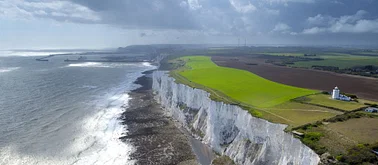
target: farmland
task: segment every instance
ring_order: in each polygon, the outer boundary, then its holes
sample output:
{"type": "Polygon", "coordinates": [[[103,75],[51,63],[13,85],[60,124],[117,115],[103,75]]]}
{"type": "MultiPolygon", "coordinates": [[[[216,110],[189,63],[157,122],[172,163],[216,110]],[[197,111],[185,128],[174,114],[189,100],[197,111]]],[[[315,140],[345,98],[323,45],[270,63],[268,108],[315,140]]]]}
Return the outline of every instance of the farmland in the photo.
{"type": "Polygon", "coordinates": [[[357,143],[373,143],[378,142],[377,135],[378,137],[378,129],[375,127],[378,126],[378,118],[359,118],[355,119],[351,119],[344,122],[340,122],[334,123],[327,125],[327,128],[331,129],[333,131],[343,135],[349,138],[357,143]]]}
{"type": "Polygon", "coordinates": [[[378,58],[376,57],[370,57],[368,58],[353,58],[347,59],[339,58],[341,59],[334,58],[330,58],[320,61],[313,61],[297,62],[293,65],[292,66],[298,67],[311,68],[311,67],[316,65],[321,66],[333,66],[338,67],[341,69],[349,68],[358,65],[378,65],[378,58]]]}
{"type": "MultiPolygon", "coordinates": [[[[360,52],[357,56],[344,52],[331,52],[319,53],[315,56],[311,53],[305,56],[302,52],[295,51],[283,53],[277,52],[270,53],[258,52],[254,53],[248,52],[252,49],[242,48],[244,49],[217,49],[208,51],[200,56],[182,56],[171,58],[169,63],[175,68],[170,70],[171,76],[175,78],[177,82],[205,90],[210,93],[213,100],[240,106],[255,116],[276,123],[288,124],[286,131],[296,131],[295,136],[321,156],[324,152],[331,155],[326,157],[331,161],[337,161],[348,164],[365,162],[376,158],[371,149],[378,147],[378,142],[376,138],[378,134],[376,127],[378,120],[378,115],[361,111],[366,107],[377,104],[378,98],[378,79],[330,72],[311,69],[312,65],[326,65],[343,68],[357,65],[376,65],[377,59],[373,53],[360,52]],[[347,102],[331,99],[329,92],[337,85],[342,93],[357,95],[357,101],[347,102]],[[284,61],[288,65],[278,65],[280,60],[284,61]]],[[[277,48],[255,48],[263,50],[269,49],[273,50],[277,48]]]]}
{"type": "Polygon", "coordinates": [[[377,116],[360,112],[349,113],[351,114],[340,115],[333,119],[329,119],[330,122],[323,122],[323,124],[314,125],[303,127],[299,131],[305,133],[305,137],[302,141],[315,150],[319,154],[327,152],[335,156],[336,159],[347,164],[359,164],[370,159],[376,159],[375,155],[371,153],[371,148],[375,148],[378,147],[378,141],[376,137],[378,136],[378,130],[376,127],[378,124],[378,120],[377,116]],[[318,138],[306,138],[306,135],[318,135],[318,138]]]}
{"type": "Polygon", "coordinates": [[[303,101],[303,102],[322,106],[335,108],[340,109],[346,111],[350,111],[358,109],[367,106],[362,103],[352,102],[341,101],[339,100],[333,100],[330,95],[320,94],[315,94],[317,95],[312,95],[301,97],[303,98],[298,98],[298,100],[303,101]]]}
{"type": "Polygon", "coordinates": [[[247,71],[230,68],[220,67],[213,63],[209,57],[198,56],[196,57],[190,57],[180,58],[186,62],[186,66],[188,68],[178,73],[191,81],[219,91],[232,98],[246,104],[256,107],[271,107],[288,101],[294,98],[315,93],[318,91],[304,89],[280,84],[262,78],[247,71]]]}
{"type": "Polygon", "coordinates": [[[267,108],[265,108],[263,113],[271,113],[276,115],[265,116],[268,120],[275,121],[277,122],[286,124],[290,126],[290,127],[294,127],[314,122],[321,120],[326,119],[342,114],[341,112],[322,107],[312,105],[304,104],[303,104],[296,102],[289,101],[282,104],[277,105],[273,107],[267,108]]]}
{"type": "MultiPolygon", "coordinates": [[[[317,56],[309,56],[306,58],[321,58],[325,60],[307,61],[302,61],[296,62],[289,66],[306,68],[310,68],[313,66],[331,66],[338,67],[341,69],[349,68],[358,65],[362,66],[363,65],[378,65],[378,54],[373,52],[357,52],[358,55],[356,55],[345,53],[340,53],[328,52],[324,53],[319,53],[315,55],[317,56]]],[[[262,53],[262,54],[274,56],[285,56],[304,57],[304,53],[297,53],[284,52],[282,53],[262,53]]]]}
{"type": "Polygon", "coordinates": [[[268,120],[273,122],[286,124],[290,126],[290,128],[302,125],[307,123],[329,118],[341,114],[340,112],[321,107],[289,101],[295,98],[311,94],[318,93],[318,91],[299,88],[289,86],[273,82],[265,79],[246,71],[218,66],[211,61],[210,57],[196,56],[189,56],[176,59],[171,63],[177,66],[182,66],[171,72],[171,75],[175,78],[177,82],[189,85],[190,86],[203,89],[209,92],[214,100],[221,101],[231,104],[237,104],[249,111],[254,115],[268,120]]]}
{"type": "Polygon", "coordinates": [[[368,78],[334,73],[315,70],[295,68],[277,66],[265,63],[263,59],[254,56],[246,57],[235,57],[213,56],[212,59],[218,66],[228,67],[245,70],[249,71],[259,76],[272,81],[292,86],[311,89],[326,91],[331,91],[337,85],[341,90],[343,92],[354,94],[361,98],[378,101],[378,95],[375,93],[378,93],[378,79],[368,78]],[[251,63],[255,63],[257,65],[247,65],[251,63]]]}

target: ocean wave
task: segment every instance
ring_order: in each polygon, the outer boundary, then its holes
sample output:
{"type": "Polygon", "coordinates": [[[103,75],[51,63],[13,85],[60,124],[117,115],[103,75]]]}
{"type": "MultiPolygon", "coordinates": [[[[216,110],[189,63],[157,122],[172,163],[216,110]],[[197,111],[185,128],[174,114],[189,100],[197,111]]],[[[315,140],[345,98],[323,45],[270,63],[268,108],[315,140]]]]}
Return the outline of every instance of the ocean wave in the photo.
{"type": "Polygon", "coordinates": [[[80,88],[93,89],[99,88],[97,87],[99,86],[88,85],[84,85],[80,88]]]}
{"type": "Polygon", "coordinates": [[[22,56],[26,57],[33,56],[43,56],[59,54],[77,53],[82,53],[78,51],[74,52],[70,51],[0,51],[0,56],[4,57],[15,56],[22,56]]]}
{"type": "Polygon", "coordinates": [[[153,67],[154,66],[150,64],[152,63],[147,62],[143,62],[142,65],[149,67],[153,67]]]}
{"type": "MultiPolygon", "coordinates": [[[[139,71],[131,74],[121,83],[109,89],[98,95],[89,102],[83,102],[83,106],[92,110],[87,115],[71,116],[76,120],[69,120],[73,122],[66,124],[74,124],[69,126],[63,125],[50,127],[49,125],[59,125],[55,123],[40,123],[45,134],[40,137],[45,139],[32,141],[34,139],[28,140],[23,144],[7,144],[4,146],[0,146],[0,164],[14,165],[23,164],[31,164],[46,165],[53,164],[57,165],[78,164],[78,165],[85,164],[97,165],[108,164],[135,164],[136,160],[131,160],[130,154],[135,151],[131,143],[122,142],[119,138],[127,134],[126,126],[122,125],[119,117],[127,107],[129,99],[129,95],[123,91],[129,91],[138,87],[132,83],[137,77],[142,75],[142,71],[148,70],[156,66],[147,67],[138,63],[131,64],[123,63],[100,63],[100,65],[105,65],[111,67],[116,67],[120,65],[136,65],[143,68],[139,71]],[[62,136],[62,141],[47,141],[53,136],[62,136]],[[51,146],[39,146],[45,141],[49,144],[56,144],[56,148],[50,149],[51,146]],[[65,137],[66,134],[73,135],[65,137]],[[36,152],[39,147],[40,151],[36,152]],[[31,149],[31,151],[23,151],[31,149]]],[[[66,109],[71,107],[71,104],[61,108],[54,110],[54,116],[51,120],[55,122],[61,119],[64,121],[66,113],[62,113],[59,109],[66,109]]],[[[84,88],[96,88],[89,82],[89,84],[83,85],[84,88]]],[[[82,110],[73,108],[68,113],[82,110]]],[[[50,102],[62,101],[55,98],[50,102]]],[[[31,118],[31,120],[39,121],[39,118],[31,118]]],[[[67,95],[69,98],[71,95],[67,95]]]]}
{"type": "Polygon", "coordinates": [[[77,153],[78,160],[73,164],[94,164],[103,165],[110,164],[108,165],[116,164],[134,164],[136,161],[131,160],[129,155],[134,150],[132,146],[122,142],[119,138],[126,131],[118,119],[123,112],[123,108],[121,108],[121,105],[127,105],[129,98],[129,94],[123,94],[111,96],[103,106],[104,108],[93,116],[83,121],[83,129],[86,135],[82,136],[78,139],[76,139],[77,143],[71,149],[73,153],[77,153]]]}
{"type": "MultiPolygon", "coordinates": [[[[37,155],[21,152],[19,151],[19,147],[12,145],[4,147],[0,147],[0,164],[15,165],[28,164],[51,165],[49,164],[62,165],[70,164],[75,165],[131,165],[136,163],[136,160],[131,160],[130,155],[134,150],[131,144],[124,143],[118,138],[123,136],[126,131],[123,125],[120,124],[119,118],[123,111],[129,100],[129,94],[125,93],[123,94],[108,94],[103,102],[98,105],[101,110],[87,117],[79,123],[81,127],[79,134],[72,139],[68,148],[56,153],[53,151],[52,155],[47,156],[43,155],[37,155]],[[66,157],[62,157],[60,152],[67,154],[66,157]]],[[[55,135],[57,131],[66,125],[63,125],[44,133],[54,135],[55,135]]],[[[42,127],[46,129],[52,124],[50,123],[42,127]]],[[[52,121],[57,121],[60,116],[52,121]]]]}
{"type": "Polygon", "coordinates": [[[95,62],[83,62],[85,63],[80,63],[70,64],[66,67],[103,67],[107,68],[111,66],[103,65],[103,63],[95,62]]]}
{"type": "Polygon", "coordinates": [[[0,73],[10,72],[16,70],[17,70],[21,67],[9,67],[7,68],[0,68],[0,73]]]}
{"type": "Polygon", "coordinates": [[[85,62],[81,63],[76,63],[70,64],[64,67],[89,67],[106,68],[120,68],[126,66],[149,66],[147,65],[140,65],[140,63],[110,63],[92,62],[85,62]]]}

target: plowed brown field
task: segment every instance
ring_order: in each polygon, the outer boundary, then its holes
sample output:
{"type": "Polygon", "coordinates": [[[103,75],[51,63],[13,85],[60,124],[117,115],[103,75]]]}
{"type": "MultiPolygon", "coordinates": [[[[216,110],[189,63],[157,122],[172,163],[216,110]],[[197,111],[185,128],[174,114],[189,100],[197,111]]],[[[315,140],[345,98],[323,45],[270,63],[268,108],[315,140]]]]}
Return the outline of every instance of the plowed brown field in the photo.
{"type": "Polygon", "coordinates": [[[211,58],[217,65],[221,66],[247,70],[262,77],[272,81],[288,85],[305,88],[326,91],[330,91],[336,86],[340,87],[341,92],[344,92],[357,95],[358,97],[371,100],[378,101],[378,79],[350,75],[340,74],[329,72],[315,70],[294,68],[277,66],[269,64],[266,64],[264,59],[251,57],[226,57],[215,56],[211,58]]]}

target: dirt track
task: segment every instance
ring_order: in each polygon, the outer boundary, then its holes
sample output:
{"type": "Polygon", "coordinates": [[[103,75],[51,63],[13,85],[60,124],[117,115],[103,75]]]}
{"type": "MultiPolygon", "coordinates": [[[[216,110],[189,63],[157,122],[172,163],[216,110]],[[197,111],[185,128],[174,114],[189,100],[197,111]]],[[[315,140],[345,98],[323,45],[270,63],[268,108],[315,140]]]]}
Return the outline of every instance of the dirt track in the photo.
{"type": "Polygon", "coordinates": [[[331,91],[337,85],[341,90],[343,92],[354,94],[361,98],[378,101],[378,79],[368,78],[334,73],[314,70],[293,68],[276,66],[269,64],[264,63],[265,60],[259,58],[249,57],[221,57],[215,56],[211,58],[217,65],[221,66],[247,70],[251,72],[269,80],[289,85],[294,86],[325,91],[331,91]],[[251,65],[251,63],[256,64],[258,65],[251,65]]]}

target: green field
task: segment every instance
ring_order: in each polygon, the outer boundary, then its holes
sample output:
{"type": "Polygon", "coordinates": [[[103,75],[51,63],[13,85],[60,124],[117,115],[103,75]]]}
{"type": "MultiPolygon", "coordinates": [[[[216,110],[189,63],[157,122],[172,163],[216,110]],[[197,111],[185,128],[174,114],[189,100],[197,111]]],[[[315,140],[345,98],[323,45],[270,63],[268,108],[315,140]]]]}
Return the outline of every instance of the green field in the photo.
{"type": "Polygon", "coordinates": [[[343,58],[336,59],[338,58],[330,58],[320,61],[313,61],[297,62],[293,65],[291,66],[299,67],[310,68],[314,65],[323,66],[333,66],[338,67],[341,69],[349,68],[355,66],[371,65],[375,65],[378,66],[378,58],[376,57],[371,57],[367,58],[351,58],[347,59],[343,58]]]}
{"type": "Polygon", "coordinates": [[[378,142],[378,137],[377,139],[378,133],[378,129],[376,128],[378,125],[378,118],[358,118],[356,119],[351,119],[344,122],[330,123],[332,124],[327,125],[328,128],[333,130],[333,131],[343,135],[350,138],[352,140],[357,142],[355,143],[373,143],[378,142]]]}
{"type": "MultiPolygon", "coordinates": [[[[374,57],[375,56],[359,56],[343,53],[336,53],[331,52],[327,53],[320,53],[316,55],[318,56],[307,56],[307,58],[321,58],[325,60],[319,61],[310,61],[294,62],[296,63],[290,66],[308,68],[310,68],[314,65],[323,66],[333,66],[338,67],[341,69],[349,68],[354,66],[361,65],[374,65],[378,66],[378,56],[374,57]]],[[[303,53],[263,53],[263,54],[275,56],[290,56],[305,57],[303,53]]],[[[373,54],[374,53],[368,52],[363,52],[364,54],[369,55],[373,54]]]]}
{"type": "Polygon", "coordinates": [[[339,101],[330,99],[330,95],[321,94],[317,91],[294,87],[281,84],[267,80],[252,73],[247,71],[218,66],[211,61],[211,57],[203,56],[187,56],[171,60],[170,62],[176,69],[170,72],[171,76],[175,78],[176,82],[188,85],[195,88],[203,89],[210,93],[213,100],[220,101],[230,104],[236,104],[244,109],[249,111],[252,115],[263,118],[271,122],[287,124],[289,129],[309,123],[313,123],[334,117],[334,116],[343,114],[344,111],[351,111],[366,106],[364,103],[369,101],[361,100],[360,103],[339,101]]]}
{"type": "Polygon", "coordinates": [[[353,52],[356,54],[360,54],[363,55],[361,54],[366,55],[371,55],[378,56],[378,51],[374,51],[370,52],[353,52]]]}
{"type": "MultiPolygon", "coordinates": [[[[253,115],[275,123],[288,124],[286,131],[296,130],[305,134],[301,136],[294,135],[313,150],[320,155],[326,152],[330,153],[333,157],[343,163],[347,164],[353,162],[363,162],[366,157],[371,158],[376,156],[371,151],[374,142],[377,142],[377,131],[376,127],[378,120],[377,115],[361,111],[354,110],[369,106],[364,103],[375,104],[375,102],[359,99],[358,102],[349,102],[333,100],[330,95],[322,94],[317,91],[289,86],[270,81],[247,71],[218,66],[211,61],[211,57],[199,56],[182,56],[168,61],[173,66],[170,75],[175,78],[176,82],[188,85],[188,86],[205,90],[210,93],[211,99],[239,106],[248,111],[253,115]],[[358,143],[371,143],[362,145],[358,143]]],[[[310,67],[313,65],[332,66],[336,66],[340,68],[345,68],[360,65],[378,65],[378,58],[370,56],[355,56],[350,54],[329,52],[306,57],[307,58],[322,58],[326,60],[322,61],[315,61],[297,62],[295,66],[310,67]]],[[[275,56],[291,56],[304,57],[303,53],[294,50],[293,53],[264,53],[268,50],[258,54],[265,54],[275,56]]],[[[229,55],[234,52],[230,52],[214,49],[212,53],[207,53],[208,56],[213,54],[218,56],[229,55]]]]}
{"type": "Polygon", "coordinates": [[[292,66],[301,67],[305,67],[309,68],[314,65],[327,66],[333,66],[338,67],[341,69],[348,68],[359,65],[361,66],[364,65],[378,65],[378,57],[366,56],[356,56],[348,54],[334,53],[329,53],[325,54],[321,54],[317,57],[322,58],[325,60],[319,61],[311,61],[301,62],[297,62],[292,66]]]}
{"type": "MultiPolygon", "coordinates": [[[[297,131],[307,133],[313,133],[315,132],[320,134],[323,136],[317,141],[313,141],[313,145],[310,145],[318,151],[326,149],[330,153],[335,156],[339,155],[343,155],[347,154],[348,150],[353,147],[359,144],[371,144],[378,143],[378,139],[376,138],[378,135],[378,131],[376,127],[378,123],[378,118],[369,116],[361,116],[357,118],[353,117],[345,121],[331,122],[324,122],[323,124],[316,126],[308,127],[305,129],[301,129],[297,131]]],[[[351,113],[352,115],[355,114],[362,113],[360,112],[356,113],[351,113]]],[[[372,115],[371,113],[368,115],[372,115]]]]}
{"type": "Polygon", "coordinates": [[[347,111],[350,111],[358,109],[367,106],[362,103],[359,103],[351,101],[349,102],[345,101],[335,100],[331,99],[331,95],[319,94],[315,94],[317,95],[311,95],[300,98],[300,102],[301,101],[313,104],[318,105],[324,106],[331,107],[347,111]]]}
{"type": "Polygon", "coordinates": [[[322,107],[294,102],[290,101],[282,104],[277,105],[273,107],[264,109],[266,111],[262,112],[274,114],[269,116],[265,115],[265,116],[268,120],[275,121],[281,123],[287,124],[293,127],[294,127],[314,122],[325,119],[327,119],[343,113],[341,112],[322,107]]]}
{"type": "Polygon", "coordinates": [[[301,56],[304,56],[304,53],[263,53],[261,54],[276,56],[299,56],[297,57],[301,56]]]}
{"type": "Polygon", "coordinates": [[[272,107],[276,105],[281,104],[295,98],[306,95],[317,93],[317,91],[299,88],[285,85],[273,82],[260,77],[247,71],[230,68],[220,67],[213,63],[209,57],[199,56],[182,57],[182,60],[186,61],[185,68],[178,73],[190,81],[218,91],[226,95],[232,99],[251,106],[260,108],[267,107],[272,107]]]}

